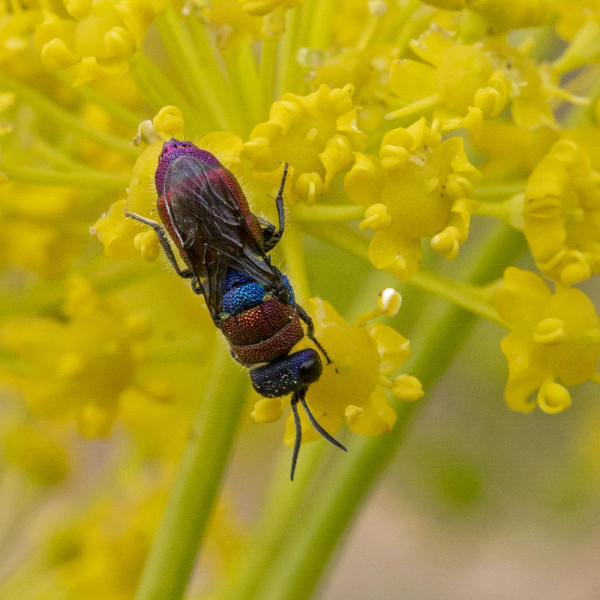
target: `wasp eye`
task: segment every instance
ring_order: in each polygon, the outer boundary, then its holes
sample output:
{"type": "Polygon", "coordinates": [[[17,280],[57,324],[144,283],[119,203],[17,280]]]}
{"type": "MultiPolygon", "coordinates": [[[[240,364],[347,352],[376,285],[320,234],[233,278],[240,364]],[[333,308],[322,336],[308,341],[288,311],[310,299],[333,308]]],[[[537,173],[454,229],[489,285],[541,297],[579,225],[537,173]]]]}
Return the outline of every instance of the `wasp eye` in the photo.
{"type": "Polygon", "coordinates": [[[322,363],[319,357],[317,356],[308,359],[301,364],[299,370],[299,378],[303,383],[308,384],[315,382],[319,379],[322,372],[322,363]]]}

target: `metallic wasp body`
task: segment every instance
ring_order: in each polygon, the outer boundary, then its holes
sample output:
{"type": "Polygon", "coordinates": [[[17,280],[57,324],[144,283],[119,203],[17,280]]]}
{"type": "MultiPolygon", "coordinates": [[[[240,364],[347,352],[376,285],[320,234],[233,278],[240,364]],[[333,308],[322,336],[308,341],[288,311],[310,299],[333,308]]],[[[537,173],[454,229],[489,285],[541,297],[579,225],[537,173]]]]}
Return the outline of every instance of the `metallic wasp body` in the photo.
{"type": "Polygon", "coordinates": [[[296,431],[291,472],[293,478],[301,440],[301,426],[296,403],[301,403],[312,424],[321,435],[341,449],[347,450],[319,425],[306,403],[305,396],[309,385],[319,379],[323,368],[319,352],[310,348],[291,353],[292,348],[306,335],[317,347],[330,364],[330,359],[315,337],[313,323],[302,307],[295,302],[294,293],[289,281],[271,262],[268,253],[282,237],[284,228],[283,192],[287,171],[286,163],[276,202],[279,219],[279,228],[253,214],[238,181],[212,154],[196,147],[192,143],[172,139],[164,144],[155,175],[155,182],[158,195],[157,208],[162,224],[132,213],[125,214],[154,228],[171,265],[180,276],[190,279],[193,291],[203,295],[214,323],[222,332],[230,345],[233,358],[249,369],[251,380],[256,391],[264,397],[278,397],[292,394],[291,403],[296,431]],[[168,238],[173,240],[185,265],[180,268],[168,238]]]}

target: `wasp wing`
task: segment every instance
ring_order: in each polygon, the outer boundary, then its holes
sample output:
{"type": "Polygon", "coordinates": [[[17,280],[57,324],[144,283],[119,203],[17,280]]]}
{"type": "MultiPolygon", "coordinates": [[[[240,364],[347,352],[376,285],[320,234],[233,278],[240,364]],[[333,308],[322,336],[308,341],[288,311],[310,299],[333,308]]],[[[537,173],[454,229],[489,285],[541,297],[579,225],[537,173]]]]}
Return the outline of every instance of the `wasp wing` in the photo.
{"type": "Polygon", "coordinates": [[[252,233],[234,191],[222,175],[223,168],[208,164],[197,157],[185,155],[175,159],[168,169],[165,178],[165,205],[171,225],[180,246],[184,250],[190,265],[201,281],[205,298],[213,319],[219,315],[221,300],[221,283],[228,269],[233,268],[244,273],[268,289],[277,289],[281,287],[281,276],[273,268],[260,243],[252,233]]]}

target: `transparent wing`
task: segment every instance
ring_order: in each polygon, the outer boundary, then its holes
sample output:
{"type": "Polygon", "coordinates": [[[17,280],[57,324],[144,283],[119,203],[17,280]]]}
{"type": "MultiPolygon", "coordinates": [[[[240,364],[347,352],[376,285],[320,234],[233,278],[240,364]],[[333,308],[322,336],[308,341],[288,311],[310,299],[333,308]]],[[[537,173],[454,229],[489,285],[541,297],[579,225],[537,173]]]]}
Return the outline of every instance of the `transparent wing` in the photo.
{"type": "Polygon", "coordinates": [[[166,173],[164,194],[166,208],[173,230],[186,254],[190,265],[200,280],[206,301],[214,321],[220,310],[221,298],[221,282],[228,269],[232,268],[244,273],[267,289],[279,290],[282,286],[280,274],[274,270],[262,247],[249,228],[235,193],[222,175],[221,169],[205,163],[197,157],[185,155],[174,160],[166,173]]]}

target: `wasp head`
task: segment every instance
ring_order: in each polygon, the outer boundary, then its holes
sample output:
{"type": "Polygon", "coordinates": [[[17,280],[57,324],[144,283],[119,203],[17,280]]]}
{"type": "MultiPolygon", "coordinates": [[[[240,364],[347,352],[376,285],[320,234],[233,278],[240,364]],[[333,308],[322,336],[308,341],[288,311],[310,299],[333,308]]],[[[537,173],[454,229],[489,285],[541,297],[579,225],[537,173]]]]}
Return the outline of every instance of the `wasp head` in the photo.
{"type": "Polygon", "coordinates": [[[164,191],[165,179],[168,168],[179,156],[193,156],[198,158],[207,164],[215,167],[222,166],[216,157],[212,154],[195,146],[192,142],[186,141],[182,141],[172,138],[164,144],[159,159],[157,168],[155,172],[155,184],[158,194],[161,195],[164,191]]]}
{"type": "Polygon", "coordinates": [[[303,390],[320,378],[323,368],[319,355],[315,350],[308,348],[282,357],[272,361],[264,366],[258,367],[250,371],[250,376],[255,390],[264,397],[278,397],[303,390]]]}

